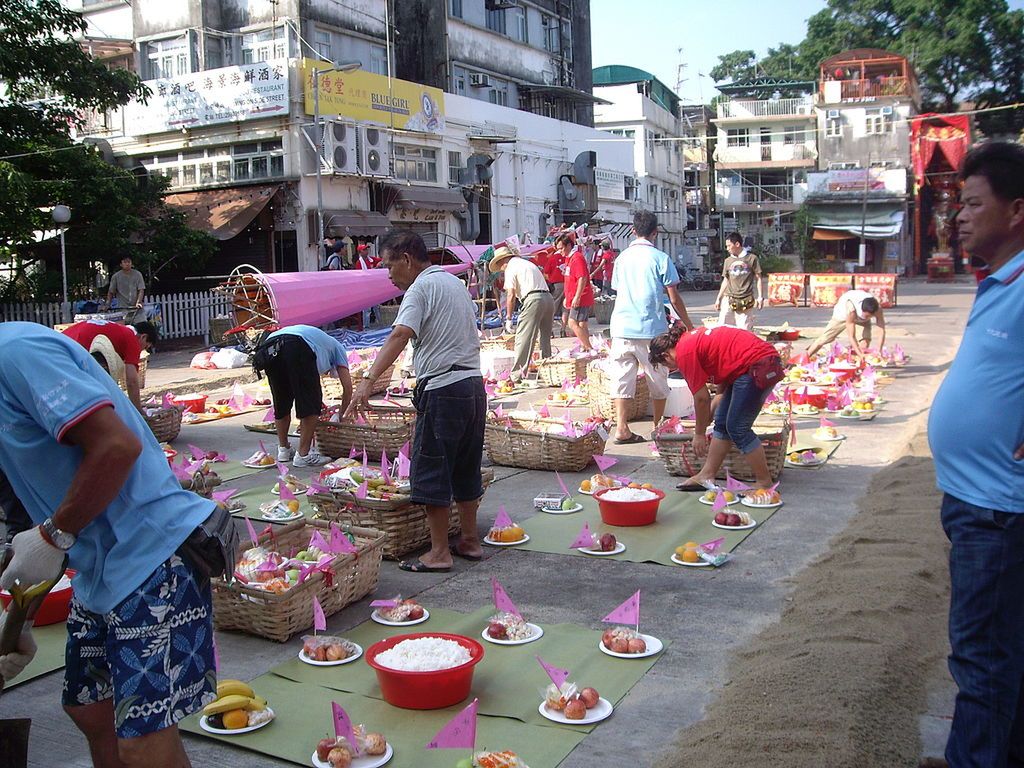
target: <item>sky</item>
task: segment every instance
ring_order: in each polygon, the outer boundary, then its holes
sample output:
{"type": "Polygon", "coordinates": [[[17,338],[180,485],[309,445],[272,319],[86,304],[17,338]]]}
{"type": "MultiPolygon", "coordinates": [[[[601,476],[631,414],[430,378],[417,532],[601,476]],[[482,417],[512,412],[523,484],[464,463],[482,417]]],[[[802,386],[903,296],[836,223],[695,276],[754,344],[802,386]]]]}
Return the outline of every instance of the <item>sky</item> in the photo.
{"type": "MultiPolygon", "coordinates": [[[[707,75],[718,62],[718,56],[739,49],[753,49],[759,58],[781,42],[795,44],[805,37],[807,19],[827,5],[824,0],[645,0],[590,0],[593,65],[625,64],[648,71],[675,91],[677,80],[677,68],[681,60],[686,66],[682,76],[686,79],[679,91],[685,103],[706,103],[717,94],[714,81],[707,75]]],[[[1024,0],[1009,0],[1010,8],[1024,8],[1024,0]]]]}

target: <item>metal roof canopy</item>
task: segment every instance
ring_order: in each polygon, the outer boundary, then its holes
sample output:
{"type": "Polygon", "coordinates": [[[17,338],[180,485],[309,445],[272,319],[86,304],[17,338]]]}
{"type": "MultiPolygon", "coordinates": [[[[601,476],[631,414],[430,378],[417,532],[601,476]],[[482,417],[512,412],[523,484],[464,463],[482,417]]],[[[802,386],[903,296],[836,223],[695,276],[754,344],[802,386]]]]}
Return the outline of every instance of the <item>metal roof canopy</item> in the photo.
{"type": "Polygon", "coordinates": [[[716,86],[722,94],[733,96],[745,96],[751,98],[769,98],[777,91],[784,95],[788,94],[807,95],[813,93],[817,86],[816,80],[796,80],[789,78],[759,77],[742,81],[738,81],[716,86]]]}
{"type": "Polygon", "coordinates": [[[549,85],[534,83],[520,83],[516,86],[525,92],[561,98],[575,103],[596,104],[608,105],[613,103],[589,93],[565,86],[549,85]]]}
{"type": "Polygon", "coordinates": [[[680,99],[668,86],[647,71],[627,65],[606,65],[592,69],[593,85],[598,86],[620,85],[641,82],[651,82],[650,98],[667,110],[678,115],[678,111],[680,99]]]}

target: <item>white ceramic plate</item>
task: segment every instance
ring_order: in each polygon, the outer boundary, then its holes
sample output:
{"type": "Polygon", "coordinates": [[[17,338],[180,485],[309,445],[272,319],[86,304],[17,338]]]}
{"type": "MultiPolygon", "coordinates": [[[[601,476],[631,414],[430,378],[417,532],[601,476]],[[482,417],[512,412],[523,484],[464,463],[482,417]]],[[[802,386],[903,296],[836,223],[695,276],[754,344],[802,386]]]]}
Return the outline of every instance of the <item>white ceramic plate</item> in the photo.
{"type": "Polygon", "coordinates": [[[304,648],[299,651],[298,658],[305,663],[314,666],[335,666],[347,664],[356,660],[361,657],[363,651],[362,647],[355,643],[351,643],[357,651],[351,655],[343,659],[334,661],[316,661],[309,658],[306,654],[304,648]]]}
{"type": "Polygon", "coordinates": [[[594,550],[589,548],[580,547],[576,550],[582,553],[588,555],[601,557],[602,556],[610,556],[622,553],[626,550],[626,546],[622,541],[617,541],[616,546],[613,550],[609,551],[594,550]]]}
{"type": "MultiPolygon", "coordinates": [[[[256,725],[232,730],[214,727],[209,724],[207,716],[202,716],[199,723],[201,728],[206,731],[213,734],[230,736],[235,735],[239,735],[257,730],[273,722],[273,719],[261,723],[256,725]]],[[[268,707],[272,713],[274,711],[268,707]]]]}
{"type": "Polygon", "coordinates": [[[527,623],[527,627],[531,630],[532,634],[526,638],[519,640],[502,640],[491,638],[487,633],[486,627],[482,632],[482,637],[487,641],[499,645],[521,645],[530,643],[539,639],[543,636],[544,630],[538,625],[531,623],[527,623]]]}
{"type": "Polygon", "coordinates": [[[304,516],[303,512],[301,510],[297,512],[284,517],[278,516],[269,516],[266,514],[261,514],[260,519],[264,521],[279,523],[288,522],[300,519],[304,516]]]}
{"type": "Polygon", "coordinates": [[[810,461],[793,462],[787,458],[784,463],[786,467],[799,468],[812,468],[820,466],[825,463],[827,459],[823,458],[817,459],[810,461]]]}
{"type": "Polygon", "coordinates": [[[599,650],[607,655],[618,658],[629,659],[638,659],[648,657],[660,653],[663,649],[663,643],[657,638],[651,635],[641,633],[640,638],[644,640],[647,646],[647,650],[642,653],[622,653],[614,652],[605,647],[600,639],[598,643],[599,650]]]}
{"type": "Polygon", "coordinates": [[[585,495],[591,496],[593,495],[593,491],[588,491],[581,489],[583,488],[578,488],[578,493],[585,495]]]}
{"type": "Polygon", "coordinates": [[[587,711],[585,719],[573,720],[564,717],[563,713],[548,710],[545,702],[541,702],[538,709],[539,713],[545,718],[557,723],[571,725],[586,725],[599,722],[611,716],[613,709],[611,702],[601,696],[596,706],[587,711]]]}
{"type": "MultiPolygon", "coordinates": [[[[393,749],[390,743],[387,743],[385,754],[377,756],[362,756],[354,759],[351,763],[351,768],[378,768],[384,765],[390,761],[393,755],[393,749]]],[[[311,758],[312,765],[318,768],[332,768],[329,762],[319,760],[315,751],[313,752],[311,758]]]]}
{"type": "Polygon", "coordinates": [[[680,559],[673,553],[670,558],[671,561],[679,565],[690,567],[704,567],[712,565],[704,560],[699,560],[698,562],[694,563],[687,562],[680,559]]]}
{"type": "MultiPolygon", "coordinates": [[[[835,412],[836,418],[851,420],[860,420],[863,414],[859,413],[855,415],[845,415],[839,412],[835,412]]],[[[868,413],[874,413],[873,412],[866,412],[868,413]]]]}
{"type": "Polygon", "coordinates": [[[845,440],[846,436],[842,434],[839,434],[835,437],[828,437],[820,436],[813,434],[814,439],[819,440],[825,442],[837,442],[845,440]]]}
{"type": "Polygon", "coordinates": [[[530,540],[530,536],[525,533],[522,539],[512,542],[498,542],[490,539],[489,535],[483,538],[483,542],[492,546],[505,547],[514,546],[525,543],[530,540]]]}
{"type": "Polygon", "coordinates": [[[745,530],[753,528],[757,525],[757,521],[752,519],[750,523],[746,525],[732,526],[722,525],[712,521],[713,526],[721,529],[734,531],[741,530],[745,530]]]}
{"type": "Polygon", "coordinates": [[[764,504],[751,502],[744,496],[741,501],[742,505],[750,508],[761,509],[770,509],[782,506],[783,502],[764,504]]]}
{"type": "Polygon", "coordinates": [[[396,622],[385,619],[381,617],[376,609],[371,614],[371,619],[375,622],[387,626],[410,626],[422,623],[428,620],[430,616],[429,612],[424,607],[424,615],[420,618],[415,620],[400,622],[396,622]]]}
{"type": "Polygon", "coordinates": [[[245,462],[241,462],[244,467],[253,469],[262,470],[276,467],[274,463],[263,465],[265,464],[253,464],[245,462]]]}
{"type": "Polygon", "coordinates": [[[545,508],[540,509],[545,513],[557,515],[562,514],[569,514],[581,511],[584,507],[578,503],[568,509],[560,509],[556,510],[545,508]]]}
{"type": "MultiPolygon", "coordinates": [[[[701,503],[709,506],[713,506],[714,501],[707,501],[702,494],[697,500],[701,503]]],[[[734,497],[733,501],[728,501],[726,505],[731,505],[739,503],[739,497],[734,497]]]]}

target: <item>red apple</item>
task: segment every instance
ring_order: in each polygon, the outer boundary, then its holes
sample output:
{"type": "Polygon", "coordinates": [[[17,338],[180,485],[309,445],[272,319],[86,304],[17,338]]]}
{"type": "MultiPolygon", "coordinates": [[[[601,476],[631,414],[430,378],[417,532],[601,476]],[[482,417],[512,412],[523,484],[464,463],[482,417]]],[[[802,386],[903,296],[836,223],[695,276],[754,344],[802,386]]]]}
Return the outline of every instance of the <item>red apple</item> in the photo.
{"type": "Polygon", "coordinates": [[[742,524],[740,518],[738,514],[731,513],[728,515],[728,519],[726,525],[731,526],[739,526],[742,524]]]}
{"type": "Polygon", "coordinates": [[[424,609],[420,605],[411,606],[408,616],[407,620],[412,621],[417,620],[423,617],[424,613],[424,609]]]}
{"type": "Polygon", "coordinates": [[[319,741],[316,748],[318,759],[323,762],[327,762],[330,751],[335,747],[337,742],[335,738],[324,738],[319,741]]]}
{"type": "Polygon", "coordinates": [[[599,694],[597,690],[591,687],[585,687],[579,692],[579,697],[587,709],[591,709],[596,706],[599,700],[599,694]]]}
{"type": "Polygon", "coordinates": [[[610,629],[606,629],[602,636],[602,642],[604,646],[610,648],[614,638],[614,632],[610,629]]]}
{"type": "Polygon", "coordinates": [[[729,525],[728,521],[730,514],[723,511],[720,511],[715,514],[714,518],[714,522],[719,525],[729,525]]]}
{"type": "Polygon", "coordinates": [[[586,716],[586,706],[581,698],[577,697],[569,701],[564,708],[563,714],[566,719],[575,720],[583,720],[586,716]]]}
{"type": "Polygon", "coordinates": [[[628,645],[628,641],[624,638],[617,638],[611,642],[609,649],[616,653],[629,653],[628,645]]]}
{"type": "Polygon", "coordinates": [[[644,653],[646,650],[646,644],[644,640],[638,637],[632,638],[628,641],[628,653],[644,653]]]}
{"type": "Polygon", "coordinates": [[[599,544],[601,551],[607,552],[612,551],[616,548],[617,544],[616,538],[613,534],[607,533],[601,536],[599,540],[599,544]]]}
{"type": "Polygon", "coordinates": [[[491,622],[488,627],[487,632],[490,638],[502,640],[507,639],[507,630],[505,626],[498,622],[491,622]]]}

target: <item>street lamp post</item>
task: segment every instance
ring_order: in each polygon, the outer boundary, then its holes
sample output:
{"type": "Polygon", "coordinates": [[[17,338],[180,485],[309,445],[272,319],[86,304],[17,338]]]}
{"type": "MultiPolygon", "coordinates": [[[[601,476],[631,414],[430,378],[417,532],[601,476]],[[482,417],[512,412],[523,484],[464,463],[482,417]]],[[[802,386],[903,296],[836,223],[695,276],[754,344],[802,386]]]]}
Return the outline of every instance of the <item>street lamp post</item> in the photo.
{"type": "Polygon", "coordinates": [[[322,185],[322,170],[324,138],[319,106],[319,79],[322,74],[352,71],[361,67],[361,62],[350,62],[335,65],[325,69],[315,68],[313,72],[314,120],[316,128],[317,143],[316,148],[317,224],[318,237],[317,242],[317,257],[319,263],[319,255],[325,236],[323,212],[322,185]]]}
{"type": "MultiPolygon", "coordinates": [[[[62,294],[63,298],[62,313],[62,317],[69,301],[65,241],[65,226],[71,217],[71,211],[69,207],[65,205],[55,205],[51,212],[51,215],[54,222],[59,225],[59,233],[61,256],[62,284],[62,294]]],[[[68,320],[71,318],[64,318],[68,320]]]]}

